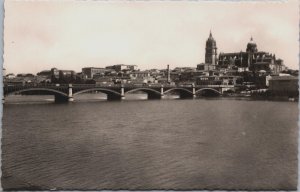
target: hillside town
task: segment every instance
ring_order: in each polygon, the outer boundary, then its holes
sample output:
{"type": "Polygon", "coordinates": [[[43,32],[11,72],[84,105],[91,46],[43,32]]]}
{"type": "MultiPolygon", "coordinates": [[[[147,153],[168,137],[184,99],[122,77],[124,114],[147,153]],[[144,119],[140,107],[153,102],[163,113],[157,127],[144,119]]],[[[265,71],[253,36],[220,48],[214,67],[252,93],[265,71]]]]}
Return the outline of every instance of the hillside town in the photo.
{"type": "Polygon", "coordinates": [[[205,85],[209,86],[216,85],[232,85],[232,88],[227,90],[228,93],[235,94],[246,95],[258,93],[264,93],[268,91],[276,95],[285,95],[294,97],[298,97],[298,70],[293,70],[286,67],[283,60],[279,58],[274,54],[259,50],[257,45],[252,37],[245,47],[245,51],[234,52],[232,53],[221,52],[218,54],[216,41],[211,32],[206,42],[205,49],[205,62],[195,65],[195,67],[178,67],[171,69],[168,64],[162,69],[154,69],[140,70],[137,65],[119,64],[103,67],[95,66],[82,68],[81,72],[76,72],[71,69],[65,70],[54,68],[41,71],[36,74],[19,74],[7,73],[3,68],[4,81],[4,85],[47,84],[90,84],[103,85],[126,84],[143,85],[160,84],[179,85],[184,84],[205,85]]]}

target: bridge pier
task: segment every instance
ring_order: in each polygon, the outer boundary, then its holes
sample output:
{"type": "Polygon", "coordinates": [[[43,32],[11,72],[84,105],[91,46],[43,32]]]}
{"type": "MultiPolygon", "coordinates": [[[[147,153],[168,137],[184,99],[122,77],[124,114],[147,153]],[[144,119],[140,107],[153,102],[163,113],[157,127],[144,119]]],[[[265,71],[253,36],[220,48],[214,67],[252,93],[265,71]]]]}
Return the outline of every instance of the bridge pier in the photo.
{"type": "Polygon", "coordinates": [[[223,89],[222,87],[220,91],[223,95],[224,92],[230,90],[232,88],[228,88],[224,87],[223,89]]]}
{"type": "Polygon", "coordinates": [[[72,91],[73,92],[72,88],[72,84],[69,84],[68,91],[68,101],[70,102],[74,101],[73,95],[72,91]]]}
{"type": "Polygon", "coordinates": [[[119,99],[124,100],[125,99],[125,95],[124,86],[122,83],[121,88],[121,98],[119,99]]]}
{"type": "Polygon", "coordinates": [[[164,98],[164,90],[163,85],[161,85],[160,94],[160,98],[164,98]]]}
{"type": "Polygon", "coordinates": [[[196,90],[194,82],[192,85],[192,90],[193,98],[196,98],[196,90]]]}

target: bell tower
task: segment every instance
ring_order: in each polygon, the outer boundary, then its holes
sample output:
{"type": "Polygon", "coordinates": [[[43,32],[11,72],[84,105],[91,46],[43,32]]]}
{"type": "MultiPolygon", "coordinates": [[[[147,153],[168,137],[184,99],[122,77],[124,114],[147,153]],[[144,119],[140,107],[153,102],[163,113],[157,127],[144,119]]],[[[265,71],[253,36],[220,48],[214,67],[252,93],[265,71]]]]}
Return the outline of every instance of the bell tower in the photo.
{"type": "Polygon", "coordinates": [[[205,59],[205,63],[212,64],[212,65],[216,65],[217,61],[217,49],[216,42],[213,37],[211,32],[210,30],[210,34],[209,37],[206,42],[205,59]]]}

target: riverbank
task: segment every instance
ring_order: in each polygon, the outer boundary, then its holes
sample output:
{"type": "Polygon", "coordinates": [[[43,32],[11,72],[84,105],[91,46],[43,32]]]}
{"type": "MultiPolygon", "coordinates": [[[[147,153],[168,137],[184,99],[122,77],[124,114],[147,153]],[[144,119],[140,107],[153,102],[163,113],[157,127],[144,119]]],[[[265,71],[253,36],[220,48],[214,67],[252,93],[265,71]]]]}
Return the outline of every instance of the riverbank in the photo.
{"type": "Polygon", "coordinates": [[[248,99],[253,100],[280,101],[289,101],[298,102],[299,100],[299,96],[298,92],[289,93],[287,92],[281,92],[279,93],[270,91],[266,89],[262,90],[256,90],[250,91],[243,93],[224,93],[220,96],[225,97],[244,98],[250,98],[248,99]]]}
{"type": "MultiPolygon", "coordinates": [[[[275,101],[294,102],[298,102],[300,99],[286,96],[269,96],[238,94],[223,94],[223,95],[211,97],[197,95],[199,96],[193,99],[199,100],[217,100],[221,99],[230,100],[249,100],[256,101],[254,100],[261,101],[275,101]]],[[[6,98],[4,104],[37,104],[50,103],[54,103],[54,98],[50,95],[14,95],[6,98]]],[[[95,94],[85,93],[87,94],[82,94],[75,97],[73,102],[106,102],[107,98],[106,95],[101,93],[95,94]]],[[[129,101],[148,100],[147,94],[142,93],[138,94],[130,94],[126,95],[126,100],[122,101],[129,101]]],[[[160,100],[181,100],[178,95],[174,95],[166,95],[160,100]]]]}

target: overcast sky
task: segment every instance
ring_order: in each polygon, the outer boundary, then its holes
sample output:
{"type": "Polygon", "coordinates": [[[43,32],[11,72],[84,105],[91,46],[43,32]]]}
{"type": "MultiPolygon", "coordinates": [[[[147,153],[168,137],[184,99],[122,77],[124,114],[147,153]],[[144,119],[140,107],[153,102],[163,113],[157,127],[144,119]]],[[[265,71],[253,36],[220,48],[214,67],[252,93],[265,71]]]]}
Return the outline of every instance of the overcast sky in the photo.
{"type": "Polygon", "coordinates": [[[299,8],[297,0],[290,0],[286,2],[229,2],[177,1],[173,2],[151,1],[138,2],[134,1],[27,1],[5,1],[4,54],[4,66],[8,73],[34,73],[54,67],[61,69],[72,69],[80,73],[82,67],[102,67],[115,64],[136,64],[140,69],[153,68],[165,68],[168,63],[171,68],[184,66],[195,67],[199,63],[204,62],[205,42],[208,38],[210,29],[217,42],[218,52],[235,52],[244,51],[252,35],[260,51],[275,53],[277,58],[282,58],[289,68],[298,69],[298,58],[299,48],[298,44],[299,8]]]}

